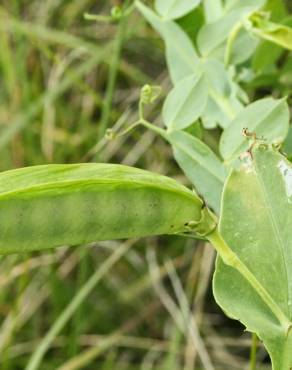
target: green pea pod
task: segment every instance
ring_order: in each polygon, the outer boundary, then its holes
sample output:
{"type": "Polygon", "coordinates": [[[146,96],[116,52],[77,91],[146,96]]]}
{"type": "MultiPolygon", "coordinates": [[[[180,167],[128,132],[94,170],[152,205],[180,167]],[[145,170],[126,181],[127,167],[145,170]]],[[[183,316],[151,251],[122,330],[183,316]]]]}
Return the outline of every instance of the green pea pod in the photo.
{"type": "MultiPolygon", "coordinates": [[[[0,173],[0,253],[4,254],[45,249],[62,245],[74,245],[101,240],[119,239],[152,235],[184,233],[200,224],[202,220],[209,227],[205,214],[202,200],[193,192],[171,179],[163,176],[142,170],[125,166],[108,164],[75,164],[71,165],[49,165],[30,167],[0,173]]],[[[205,230],[202,225],[198,230],[203,235],[205,230]]]]}

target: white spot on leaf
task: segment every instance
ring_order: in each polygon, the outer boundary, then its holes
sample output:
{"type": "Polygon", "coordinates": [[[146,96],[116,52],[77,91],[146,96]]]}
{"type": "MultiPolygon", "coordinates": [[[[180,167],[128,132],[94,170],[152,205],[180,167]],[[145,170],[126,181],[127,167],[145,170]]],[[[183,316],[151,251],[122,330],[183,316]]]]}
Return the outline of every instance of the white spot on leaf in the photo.
{"type": "MultiPolygon", "coordinates": [[[[283,160],[282,160],[278,163],[278,167],[281,173],[284,180],[286,191],[287,196],[290,198],[292,195],[292,170],[290,166],[283,160]]],[[[289,198],[288,202],[290,200],[289,198]]]]}
{"type": "Polygon", "coordinates": [[[254,170],[252,158],[250,153],[248,152],[244,152],[246,153],[241,154],[240,159],[242,163],[242,169],[247,173],[253,172],[254,170]]]}

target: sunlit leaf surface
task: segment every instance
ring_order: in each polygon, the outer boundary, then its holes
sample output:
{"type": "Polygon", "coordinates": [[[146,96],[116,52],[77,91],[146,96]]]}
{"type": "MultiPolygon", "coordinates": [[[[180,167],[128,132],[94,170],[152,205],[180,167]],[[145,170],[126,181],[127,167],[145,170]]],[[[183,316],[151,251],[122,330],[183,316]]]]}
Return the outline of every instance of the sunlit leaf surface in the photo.
{"type": "MultiPolygon", "coordinates": [[[[234,170],[229,178],[225,187],[222,203],[222,213],[220,221],[220,230],[225,240],[232,249],[248,267],[277,304],[288,320],[292,321],[292,171],[292,165],[280,153],[260,147],[254,150],[247,157],[239,170],[234,170]]],[[[217,301],[228,315],[241,321],[249,331],[256,332],[263,341],[272,359],[274,370],[290,370],[292,366],[292,338],[291,331],[283,328],[271,311],[261,299],[259,295],[235,269],[227,266],[218,257],[216,271],[214,277],[214,293],[217,301]]]]}

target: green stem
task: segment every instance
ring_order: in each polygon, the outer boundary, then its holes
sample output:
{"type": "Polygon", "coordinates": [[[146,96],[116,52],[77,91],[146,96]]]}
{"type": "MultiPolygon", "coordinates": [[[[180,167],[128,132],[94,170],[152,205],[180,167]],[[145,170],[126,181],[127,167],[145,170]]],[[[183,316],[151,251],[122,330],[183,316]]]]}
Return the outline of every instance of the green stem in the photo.
{"type": "Polygon", "coordinates": [[[146,120],[142,118],[140,118],[140,124],[149,129],[155,132],[159,135],[167,140],[167,135],[165,130],[159,127],[154,125],[146,120]]]}
{"type": "Polygon", "coordinates": [[[256,334],[254,333],[252,333],[252,339],[250,355],[250,370],[256,370],[256,357],[258,342],[258,338],[256,334]]]}
{"type": "Polygon", "coordinates": [[[127,17],[125,14],[125,10],[130,2],[129,0],[124,3],[123,9],[123,14],[120,20],[118,25],[118,29],[116,37],[116,41],[111,63],[109,68],[108,79],[106,88],[105,99],[102,110],[100,119],[98,135],[99,139],[103,137],[109,124],[111,108],[112,108],[112,104],[115,87],[117,79],[118,70],[120,62],[121,57],[122,47],[124,42],[127,26],[127,17]]]}
{"type": "Polygon", "coordinates": [[[274,370],[291,370],[292,368],[292,355],[291,357],[292,349],[292,336],[291,331],[289,331],[286,336],[283,350],[281,347],[282,353],[281,352],[282,357],[281,359],[282,361],[281,366],[274,370]]]}
{"type": "Polygon", "coordinates": [[[291,326],[291,322],[282,311],[267,291],[248,268],[239,258],[226,243],[216,228],[213,232],[208,235],[207,234],[207,238],[212,244],[222,259],[225,264],[234,268],[246,279],[270,309],[278,320],[287,334],[291,326]]]}
{"type": "Polygon", "coordinates": [[[232,49],[235,41],[242,27],[242,23],[240,22],[238,23],[237,23],[231,31],[231,32],[228,38],[226,48],[225,50],[224,63],[226,67],[228,66],[230,62],[232,49]]]}

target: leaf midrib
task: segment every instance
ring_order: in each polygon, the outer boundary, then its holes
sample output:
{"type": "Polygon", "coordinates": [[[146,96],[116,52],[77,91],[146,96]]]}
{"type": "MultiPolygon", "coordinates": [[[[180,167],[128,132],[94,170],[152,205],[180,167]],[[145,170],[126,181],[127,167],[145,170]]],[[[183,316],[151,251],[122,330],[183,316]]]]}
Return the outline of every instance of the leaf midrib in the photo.
{"type": "MultiPolygon", "coordinates": [[[[171,145],[175,146],[179,149],[189,157],[196,162],[203,168],[217,179],[220,183],[224,184],[224,180],[216,173],[210,170],[206,164],[196,158],[196,159],[186,150],[185,149],[183,146],[179,145],[178,146],[176,142],[175,145],[174,145],[171,139],[168,139],[168,135],[166,135],[166,140],[167,138],[171,145]]],[[[214,153],[215,158],[220,162],[220,160],[216,158],[215,154],[214,153]]]]}
{"type": "Polygon", "coordinates": [[[202,83],[203,77],[202,75],[198,76],[197,77],[196,75],[188,77],[194,79],[193,84],[193,85],[188,92],[186,99],[182,100],[183,101],[179,104],[178,105],[175,111],[174,118],[169,122],[169,126],[172,127],[176,125],[177,121],[181,121],[181,111],[185,109],[189,104],[193,97],[192,96],[194,90],[200,88],[199,84],[202,83]]]}

